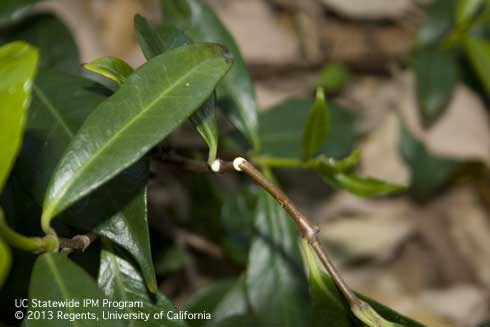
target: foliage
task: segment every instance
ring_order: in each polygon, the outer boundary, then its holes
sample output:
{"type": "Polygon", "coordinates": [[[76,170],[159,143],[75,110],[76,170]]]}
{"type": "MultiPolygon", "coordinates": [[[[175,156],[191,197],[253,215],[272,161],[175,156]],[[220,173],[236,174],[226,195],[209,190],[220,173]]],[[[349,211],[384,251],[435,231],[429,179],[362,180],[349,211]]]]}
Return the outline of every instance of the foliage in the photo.
{"type": "MultiPolygon", "coordinates": [[[[403,191],[406,186],[359,175],[356,171],[361,151],[355,148],[360,135],[353,112],[326,99],[321,88],[314,99],[292,99],[258,114],[252,81],[239,50],[229,33],[211,9],[198,0],[168,0],[162,2],[165,24],[153,27],[141,16],[134,17],[135,33],[147,62],[135,70],[119,58],[103,57],[83,65],[85,69],[116,82],[112,89],[80,76],[78,50],[69,31],[54,15],[29,12],[32,1],[8,1],[0,7],[0,25],[5,31],[0,42],[0,96],[3,100],[0,115],[0,187],[6,184],[1,200],[5,215],[0,210],[0,284],[26,283],[21,275],[9,274],[12,264],[32,266],[28,294],[31,300],[59,300],[142,301],[143,308],[124,307],[112,310],[128,316],[178,311],[168,298],[158,288],[158,281],[172,274],[180,274],[192,256],[180,243],[179,237],[170,245],[154,238],[148,224],[147,191],[150,159],[162,159],[162,149],[171,148],[184,122],[191,122],[210,150],[204,155],[197,147],[183,152],[193,159],[207,158],[207,163],[215,169],[215,159],[228,152],[238,153],[259,166],[267,177],[278,187],[274,174],[276,168],[312,170],[331,188],[345,190],[361,196],[385,195],[403,191]],[[221,115],[228,116],[238,132],[225,134],[217,119],[221,115]],[[35,252],[24,265],[21,256],[12,256],[10,247],[35,252]],[[101,240],[82,253],[76,252],[88,246],[86,238],[93,233],[101,240]],[[81,247],[62,246],[66,243],[83,242],[81,247]]],[[[415,322],[360,295],[370,306],[363,308],[350,307],[335,285],[335,280],[320,270],[310,250],[301,251],[298,232],[281,204],[262,188],[243,186],[236,192],[213,186],[217,179],[213,176],[193,178],[193,213],[198,212],[203,221],[178,221],[165,232],[172,234],[187,228],[191,230],[204,229],[206,236],[219,244],[225,256],[233,262],[234,273],[198,292],[185,306],[188,313],[209,313],[208,320],[163,316],[148,322],[123,318],[97,321],[96,325],[214,326],[421,326],[415,322]]],[[[443,0],[435,2],[421,31],[414,61],[421,118],[427,128],[435,124],[444,111],[456,84],[460,82],[461,56],[470,60],[483,88],[489,90],[487,75],[489,44],[478,36],[481,4],[477,1],[454,2],[443,0]]],[[[429,167],[428,176],[412,173],[410,191],[429,194],[447,181],[458,163],[445,158],[435,158],[405,130],[401,135],[400,150],[414,173],[429,167]]],[[[70,319],[75,316],[92,313],[101,318],[103,307],[61,307],[61,316],[49,322],[54,325],[95,326],[91,319],[70,319]]],[[[25,319],[24,325],[46,325],[51,309],[35,309],[31,302],[30,310],[39,312],[43,319],[25,319]]],[[[27,294],[4,287],[1,295],[20,298],[27,294]]],[[[335,91],[347,78],[342,70],[340,81],[326,91],[335,91]]],[[[11,315],[6,323],[15,323],[11,315]]]]}

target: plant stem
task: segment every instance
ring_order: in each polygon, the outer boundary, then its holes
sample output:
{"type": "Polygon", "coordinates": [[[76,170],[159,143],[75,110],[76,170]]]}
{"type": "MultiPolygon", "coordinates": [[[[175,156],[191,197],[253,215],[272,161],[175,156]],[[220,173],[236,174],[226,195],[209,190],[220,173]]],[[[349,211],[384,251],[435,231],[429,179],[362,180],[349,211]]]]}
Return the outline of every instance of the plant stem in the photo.
{"type": "Polygon", "coordinates": [[[267,156],[258,156],[260,155],[252,157],[252,161],[260,165],[278,168],[309,168],[309,162],[298,159],[290,158],[279,157],[267,156]]]}
{"type": "Polygon", "coordinates": [[[354,294],[335,267],[332,261],[323,249],[317,236],[319,232],[319,228],[311,223],[309,219],[304,216],[299,209],[285,193],[268,179],[248,161],[242,158],[236,158],[233,163],[235,170],[242,171],[252,178],[257,183],[273,196],[276,200],[289,214],[298,227],[303,236],[308,242],[335,283],[338,288],[352,308],[360,308],[365,306],[365,303],[354,294]]]}
{"type": "Polygon", "coordinates": [[[52,235],[48,235],[44,237],[30,237],[17,233],[16,231],[9,227],[4,217],[3,212],[0,207],[0,237],[13,247],[21,250],[34,252],[38,252],[51,251],[57,249],[58,245],[58,240],[54,237],[52,235]]]}

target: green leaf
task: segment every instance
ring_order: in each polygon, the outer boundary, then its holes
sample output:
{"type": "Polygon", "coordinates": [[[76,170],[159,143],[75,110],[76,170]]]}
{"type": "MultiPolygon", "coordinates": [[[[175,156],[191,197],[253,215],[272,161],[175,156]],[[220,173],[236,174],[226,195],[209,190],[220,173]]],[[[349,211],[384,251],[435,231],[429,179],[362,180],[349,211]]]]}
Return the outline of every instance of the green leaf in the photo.
{"type": "Polygon", "coordinates": [[[450,159],[436,156],[430,153],[423,144],[416,140],[405,127],[400,130],[400,142],[399,147],[403,158],[410,170],[411,175],[410,186],[411,191],[418,199],[426,199],[431,195],[436,193],[444,184],[448,182],[458,166],[458,162],[450,159]]]}
{"type": "Polygon", "coordinates": [[[114,81],[121,86],[125,82],[126,78],[134,72],[134,69],[121,59],[114,57],[107,56],[99,58],[83,65],[84,68],[95,73],[103,76],[114,81]]]}
{"type": "MultiPolygon", "coordinates": [[[[157,31],[154,31],[144,17],[137,15],[135,17],[135,28],[138,39],[145,56],[148,60],[170,49],[181,46],[193,43],[184,33],[171,27],[165,27],[166,25],[161,26],[157,31]]],[[[211,164],[216,158],[218,146],[218,132],[216,118],[216,108],[214,94],[197,110],[190,117],[191,122],[196,128],[209,147],[208,163],[211,164]]]]}
{"type": "Polygon", "coordinates": [[[460,23],[471,18],[477,11],[482,4],[483,4],[484,0],[457,0],[456,9],[456,20],[459,24],[460,23]]]}
{"type": "Polygon", "coordinates": [[[456,4],[456,0],[434,0],[426,12],[426,17],[422,25],[419,29],[417,35],[417,40],[420,45],[432,45],[439,41],[446,33],[450,31],[454,23],[454,16],[456,4]]]}
{"type": "Polygon", "coordinates": [[[185,45],[191,44],[192,42],[185,34],[174,27],[167,25],[160,26],[155,30],[151,27],[147,20],[141,15],[136,15],[134,18],[134,25],[137,38],[145,58],[149,60],[154,57],[165,52],[165,51],[185,45]]]}
{"type": "Polygon", "coordinates": [[[467,37],[465,41],[465,46],[466,52],[472,65],[474,70],[481,81],[487,92],[490,92],[490,76],[488,72],[490,71],[490,42],[481,38],[475,37],[467,37]]]}
{"type": "Polygon", "coordinates": [[[127,321],[127,325],[134,326],[160,326],[164,327],[171,326],[187,326],[183,321],[168,319],[166,313],[170,311],[177,312],[175,307],[162,293],[157,293],[155,303],[152,299],[145,286],[142,278],[131,262],[116,253],[112,246],[108,246],[106,250],[102,250],[100,268],[98,278],[98,282],[99,286],[110,300],[117,301],[129,301],[134,302],[141,301],[143,304],[143,308],[129,308],[124,311],[127,312],[137,314],[141,312],[148,314],[150,318],[146,321],[139,319],[134,319],[127,321]],[[165,312],[164,319],[158,320],[153,318],[154,314],[160,313],[162,310],[165,312]]]}
{"type": "Polygon", "coordinates": [[[327,106],[323,89],[319,88],[316,95],[316,99],[308,114],[305,124],[302,141],[303,159],[306,160],[312,158],[329,134],[330,123],[329,112],[327,106]]]}
{"type": "Polygon", "coordinates": [[[2,154],[0,161],[0,193],[8,176],[21,144],[22,140],[26,112],[30,102],[31,88],[37,65],[38,53],[36,49],[23,42],[14,42],[0,47],[0,98],[2,102],[2,108],[0,112],[0,147],[2,154]]]}
{"type": "MultiPolygon", "coordinates": [[[[271,156],[297,158],[302,156],[302,146],[301,141],[304,127],[308,114],[309,110],[314,104],[313,100],[305,98],[293,98],[271,108],[259,113],[259,122],[260,128],[259,133],[262,143],[261,152],[271,156]]],[[[341,158],[348,155],[353,149],[361,133],[357,127],[355,114],[344,108],[331,103],[329,104],[330,122],[330,129],[329,136],[325,142],[320,146],[319,152],[333,158],[341,158]]]]}
{"type": "Polygon", "coordinates": [[[325,155],[321,155],[313,159],[312,162],[311,167],[319,171],[323,174],[334,173],[343,173],[351,171],[359,162],[361,154],[361,151],[358,149],[352,152],[349,156],[343,159],[339,160],[329,158],[325,155]]]}
{"type": "MultiPolygon", "coordinates": [[[[306,241],[303,241],[302,246],[306,264],[309,272],[309,278],[312,306],[312,327],[336,326],[337,327],[362,327],[368,323],[359,321],[353,314],[348,304],[336,287],[331,277],[322,271],[318,265],[316,257],[306,241]]],[[[403,316],[396,312],[361,294],[356,293],[356,295],[366,302],[372,307],[371,312],[373,311],[383,318],[384,324],[380,325],[368,325],[377,327],[388,326],[423,327],[418,323],[403,316]]]]}
{"type": "Polygon", "coordinates": [[[373,178],[360,176],[355,173],[334,173],[320,169],[318,170],[323,180],[332,187],[346,190],[356,195],[365,197],[370,196],[380,196],[402,191],[408,187],[406,185],[394,184],[373,178]]]}
{"type": "Polygon", "coordinates": [[[220,215],[221,219],[221,223],[224,233],[222,243],[225,250],[232,260],[244,266],[247,262],[249,250],[253,234],[253,230],[254,222],[253,218],[256,207],[257,197],[255,188],[245,188],[236,193],[225,195],[224,201],[222,206],[220,215]]]}
{"type": "MultiPolygon", "coordinates": [[[[11,252],[9,246],[4,242],[2,238],[0,238],[0,289],[1,289],[10,271],[12,260],[11,252]]],[[[0,215],[4,215],[3,214],[0,207],[0,215]]]]}
{"type": "MultiPolygon", "coordinates": [[[[106,97],[106,90],[88,80],[59,72],[41,70],[34,84],[34,94],[27,121],[25,141],[14,174],[37,202],[41,206],[49,180],[65,150],[86,118],[106,97]]],[[[150,247],[146,205],[146,194],[143,188],[147,180],[148,170],[146,162],[139,162],[123,172],[101,188],[84,199],[63,214],[63,220],[77,227],[87,230],[93,230],[98,234],[109,238],[129,251],[138,262],[150,290],[154,292],[157,288],[150,247]]]]}
{"type": "Polygon", "coordinates": [[[307,326],[310,319],[310,306],[307,282],[302,263],[301,255],[298,244],[298,233],[292,221],[281,206],[264,190],[260,190],[258,194],[258,204],[256,214],[256,234],[251,247],[247,272],[247,290],[251,306],[257,318],[264,326],[307,326]]]}
{"type": "MultiPolygon", "coordinates": [[[[242,315],[246,314],[248,310],[248,302],[246,290],[246,283],[245,276],[241,276],[237,281],[233,287],[224,295],[220,303],[216,307],[213,311],[212,317],[213,321],[220,321],[233,316],[242,315]]],[[[214,323],[211,325],[214,326],[214,323]]]]}
{"type": "Polygon", "coordinates": [[[104,296],[102,292],[97,286],[96,282],[81,268],[68,259],[65,254],[57,253],[47,253],[38,257],[34,266],[29,289],[29,296],[32,310],[32,300],[43,301],[68,301],[72,300],[80,302],[78,307],[59,307],[55,309],[47,307],[37,307],[36,311],[41,313],[41,319],[34,319],[29,321],[29,326],[61,326],[93,326],[95,323],[98,326],[113,326],[122,323],[116,320],[106,320],[102,319],[103,309],[102,303],[104,296]],[[89,299],[100,302],[98,306],[86,306],[82,305],[84,299],[89,299]],[[95,319],[82,319],[74,317],[78,314],[87,315],[95,315],[95,319]],[[65,318],[60,320],[57,312],[60,312],[65,318]],[[53,314],[53,319],[49,320],[51,311],[53,314]],[[98,315],[99,320],[95,320],[98,315]]]}
{"type": "Polygon", "coordinates": [[[224,319],[215,323],[213,323],[213,327],[244,327],[257,326],[261,326],[257,319],[250,316],[244,315],[236,315],[224,319]]]}
{"type": "Polygon", "coordinates": [[[27,15],[31,12],[30,8],[40,0],[2,0],[0,3],[0,28],[16,22],[21,19],[27,15]]]}
{"type": "Polygon", "coordinates": [[[133,73],[114,95],[100,104],[97,108],[87,119],[66,151],[51,180],[44,202],[42,224],[44,231],[50,232],[50,221],[57,214],[135,162],[176,128],[209,97],[216,85],[228,70],[231,64],[226,52],[221,46],[210,44],[201,44],[182,47],[167,52],[154,58],[133,73]]]}
{"type": "Polygon", "coordinates": [[[447,50],[440,50],[436,48],[424,48],[416,50],[415,59],[415,67],[417,98],[420,110],[422,122],[426,127],[432,126],[444,112],[458,82],[459,78],[458,63],[454,54],[447,50]]]}
{"type": "Polygon", "coordinates": [[[30,17],[14,27],[6,33],[5,39],[0,36],[0,43],[18,40],[22,40],[31,44],[38,48],[40,53],[39,65],[41,68],[58,69],[69,73],[78,74],[80,70],[80,59],[77,45],[71,32],[65,24],[57,17],[51,14],[41,14],[30,17]]]}
{"type": "Polygon", "coordinates": [[[346,86],[350,79],[350,74],[346,66],[339,64],[333,64],[331,63],[324,66],[319,73],[317,79],[317,83],[324,89],[326,93],[333,93],[338,92],[346,86]]]}
{"type": "Polygon", "coordinates": [[[248,140],[255,150],[259,149],[259,144],[256,101],[252,81],[245,63],[235,42],[230,34],[212,10],[204,2],[195,0],[162,0],[161,3],[165,21],[170,25],[174,26],[183,31],[194,41],[203,41],[216,42],[225,45],[233,55],[234,60],[234,64],[229,73],[218,87],[218,100],[222,103],[225,110],[229,111],[230,117],[233,123],[248,140]]]}

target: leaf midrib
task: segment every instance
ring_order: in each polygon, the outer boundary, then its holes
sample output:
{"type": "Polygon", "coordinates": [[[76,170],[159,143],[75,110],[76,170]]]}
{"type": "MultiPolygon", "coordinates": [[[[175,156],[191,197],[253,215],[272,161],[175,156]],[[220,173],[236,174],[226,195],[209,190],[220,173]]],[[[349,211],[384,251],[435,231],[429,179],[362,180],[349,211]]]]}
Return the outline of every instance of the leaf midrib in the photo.
{"type": "Polygon", "coordinates": [[[70,139],[74,137],[74,133],[69,127],[55,107],[40,88],[38,87],[36,83],[33,83],[33,87],[34,93],[38,96],[42,103],[44,103],[46,107],[51,114],[59,123],[70,138],[70,139]]]}
{"type": "Polygon", "coordinates": [[[58,197],[56,197],[57,201],[52,202],[51,207],[55,208],[60,199],[65,195],[67,191],[75,182],[79,177],[90,165],[106,148],[110,145],[127,129],[131,126],[143,115],[153,107],[157,103],[169,93],[176,88],[177,84],[178,85],[206,62],[212,59],[212,57],[203,61],[199,64],[194,66],[186,73],[177,79],[175,83],[157,97],[144,109],[127,122],[124,127],[120,129],[102,146],[86,161],[84,165],[80,167],[74,175],[70,182],[66,184],[63,188],[58,197]]]}

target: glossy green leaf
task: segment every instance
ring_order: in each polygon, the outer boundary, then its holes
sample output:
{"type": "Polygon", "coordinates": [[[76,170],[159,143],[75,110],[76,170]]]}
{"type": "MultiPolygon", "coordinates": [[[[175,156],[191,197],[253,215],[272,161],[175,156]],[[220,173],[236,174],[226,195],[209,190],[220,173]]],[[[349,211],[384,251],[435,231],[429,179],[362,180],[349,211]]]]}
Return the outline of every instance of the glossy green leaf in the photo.
{"type": "Polygon", "coordinates": [[[257,319],[250,316],[244,315],[238,315],[230,317],[229,317],[215,323],[213,323],[213,327],[244,327],[257,326],[261,326],[259,322],[257,319]]]}
{"type": "Polygon", "coordinates": [[[258,194],[258,202],[255,227],[256,233],[250,250],[249,261],[247,269],[247,290],[251,306],[258,320],[265,326],[307,326],[310,320],[310,305],[307,281],[303,267],[301,255],[298,244],[298,233],[292,221],[283,208],[263,189],[258,194]]]}
{"type": "MultiPolygon", "coordinates": [[[[197,313],[205,311],[208,312],[212,312],[221,304],[224,297],[232,290],[236,283],[235,279],[222,279],[208,286],[197,291],[191,298],[186,305],[185,308],[186,311],[197,313]]],[[[192,326],[201,326],[202,321],[190,320],[187,322],[192,326]]]]}
{"type": "MultiPolygon", "coordinates": [[[[293,98],[286,101],[265,111],[259,113],[260,128],[259,133],[262,144],[261,152],[271,156],[298,158],[302,156],[302,146],[301,142],[304,126],[309,110],[313,105],[314,101],[306,98],[293,98]]],[[[360,131],[357,126],[355,114],[348,110],[331,103],[329,104],[330,120],[330,129],[329,136],[325,142],[320,146],[319,153],[338,159],[347,156],[353,149],[360,135],[360,131]]]]}
{"type": "MultiPolygon", "coordinates": [[[[173,48],[193,43],[184,33],[171,27],[162,26],[154,31],[144,17],[137,15],[135,18],[135,29],[141,47],[148,61],[155,56],[173,48]]],[[[216,118],[216,106],[214,94],[197,110],[189,118],[209,147],[208,163],[211,164],[216,158],[218,146],[218,132],[216,118]]]]}
{"type": "Polygon", "coordinates": [[[490,71],[490,42],[481,38],[475,37],[468,37],[465,41],[465,46],[466,52],[473,67],[477,75],[481,81],[487,92],[490,92],[490,76],[488,72],[490,71]]]}
{"type": "Polygon", "coordinates": [[[66,151],[51,181],[44,202],[42,224],[44,231],[50,231],[49,223],[54,216],[135,162],[176,128],[209,97],[216,85],[226,73],[231,64],[226,52],[221,46],[210,44],[201,44],[177,48],[156,57],[135,71],[112,97],[101,103],[87,119],[66,151]]]}
{"type": "Polygon", "coordinates": [[[483,4],[484,0],[457,0],[456,9],[456,21],[459,23],[469,19],[474,15],[482,4],[483,4]]]}
{"type": "Polygon", "coordinates": [[[222,104],[224,109],[229,111],[230,118],[234,124],[247,139],[255,149],[259,148],[258,126],[257,119],[257,112],[255,96],[251,78],[245,63],[235,42],[230,34],[212,10],[204,2],[196,0],[161,0],[165,22],[178,28],[186,33],[193,41],[200,42],[204,41],[215,42],[225,45],[233,55],[234,60],[234,64],[229,73],[219,86],[217,91],[218,99],[222,104]]]}
{"type": "Polygon", "coordinates": [[[210,326],[214,326],[214,322],[221,321],[227,318],[239,315],[245,315],[248,311],[248,302],[246,290],[246,283],[245,276],[241,276],[237,281],[233,287],[224,295],[220,303],[216,307],[213,311],[212,318],[213,318],[213,322],[210,326]]]}
{"type": "Polygon", "coordinates": [[[31,7],[40,0],[2,0],[0,3],[0,28],[16,22],[21,19],[27,15],[31,12],[31,7]]]}
{"type": "MultiPolygon", "coordinates": [[[[0,238],[0,289],[1,289],[10,271],[12,260],[11,252],[9,246],[4,242],[2,238],[0,238]]],[[[0,215],[4,214],[0,210],[0,215]]]]}
{"type": "Polygon", "coordinates": [[[355,173],[333,173],[328,170],[319,169],[318,171],[324,181],[332,187],[334,188],[343,189],[359,196],[380,196],[398,192],[405,190],[407,186],[398,184],[394,184],[373,178],[360,176],[355,173]]]}
{"type": "Polygon", "coordinates": [[[84,68],[95,73],[103,76],[114,81],[121,86],[125,82],[126,78],[134,72],[134,69],[121,59],[114,57],[107,56],[99,58],[83,65],[84,68]]]}
{"type": "Polygon", "coordinates": [[[328,110],[323,89],[318,88],[315,101],[307,116],[304,128],[302,141],[303,159],[307,160],[313,157],[327,137],[329,133],[330,123],[329,111],[328,110]]]}
{"type": "MultiPolygon", "coordinates": [[[[59,72],[41,70],[34,84],[33,98],[26,125],[25,141],[14,173],[16,177],[30,193],[37,202],[41,206],[49,180],[65,150],[86,118],[107,96],[107,90],[88,80],[59,72]]],[[[126,170],[101,188],[64,213],[62,220],[85,230],[93,230],[98,234],[109,238],[129,251],[138,262],[150,290],[156,291],[156,281],[152,261],[147,222],[146,195],[143,189],[147,176],[147,166],[143,161],[126,170]]]]}
{"type": "Polygon", "coordinates": [[[448,182],[450,178],[458,167],[458,162],[447,158],[443,158],[432,154],[426,149],[424,145],[415,139],[406,128],[402,128],[400,132],[400,142],[399,147],[403,158],[409,167],[411,176],[410,181],[410,190],[417,198],[424,199],[437,192],[444,184],[448,182]]]}
{"type": "Polygon", "coordinates": [[[0,160],[0,193],[19,150],[22,140],[26,112],[30,102],[32,82],[37,68],[38,53],[36,49],[23,42],[14,42],[0,47],[0,98],[2,102],[2,106],[0,110],[0,147],[2,154],[0,160]]]}
{"type": "Polygon", "coordinates": [[[0,44],[4,42],[19,40],[25,41],[33,45],[39,49],[40,54],[39,65],[41,68],[54,69],[58,69],[69,73],[78,74],[80,70],[80,59],[77,45],[71,32],[65,24],[57,17],[51,14],[40,14],[35,16],[30,17],[14,27],[4,36],[0,36],[0,44]]]}
{"type": "Polygon", "coordinates": [[[417,50],[415,56],[415,67],[417,99],[418,101],[421,119],[424,126],[429,127],[434,124],[437,120],[444,112],[456,86],[459,80],[458,63],[454,54],[447,50],[441,50],[434,48],[424,48],[417,50]]]}
{"type": "Polygon", "coordinates": [[[453,27],[455,15],[456,0],[434,0],[426,12],[426,16],[424,21],[417,33],[417,40],[420,45],[433,45],[443,37],[453,27]]]}
{"type": "Polygon", "coordinates": [[[167,312],[171,311],[176,312],[176,308],[165,296],[160,293],[156,293],[156,301],[153,301],[144,284],[142,277],[132,264],[122,256],[116,253],[112,246],[108,246],[106,250],[102,250],[100,268],[98,278],[98,282],[99,286],[110,300],[117,301],[130,301],[134,302],[141,301],[143,304],[143,308],[129,308],[124,311],[136,314],[143,312],[149,315],[149,319],[134,319],[126,321],[128,326],[159,326],[163,327],[172,326],[186,326],[185,323],[179,320],[168,319],[165,313],[162,320],[153,319],[154,315],[162,311],[167,312]]]}
{"type": "Polygon", "coordinates": [[[57,253],[47,253],[38,257],[34,266],[31,278],[29,290],[29,297],[31,300],[35,299],[39,301],[79,301],[80,305],[77,307],[59,307],[55,309],[47,307],[39,307],[35,310],[41,313],[40,319],[34,319],[29,321],[29,326],[44,326],[48,325],[53,327],[62,326],[95,326],[111,326],[120,325],[122,321],[112,320],[106,320],[102,319],[103,309],[102,303],[104,295],[95,282],[84,270],[67,258],[65,254],[57,253]],[[99,300],[99,306],[86,306],[82,305],[84,299],[99,300]],[[94,315],[93,319],[83,319],[74,317],[78,314],[89,315],[94,315]],[[56,311],[61,312],[62,318],[60,319],[56,311]],[[49,319],[51,311],[53,314],[53,319],[49,319]],[[97,315],[100,319],[96,320],[97,315]]]}

